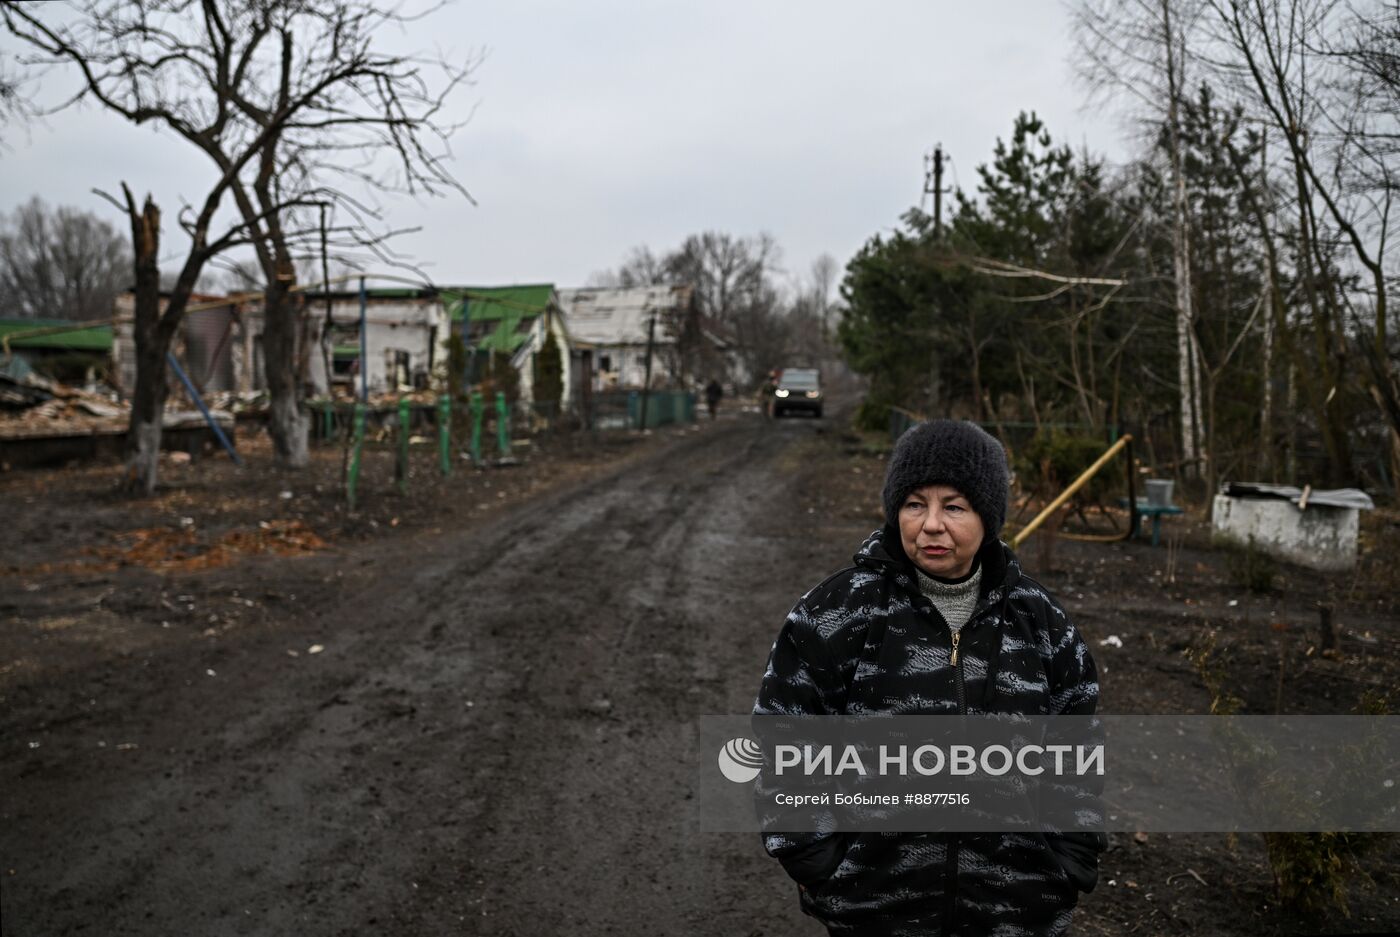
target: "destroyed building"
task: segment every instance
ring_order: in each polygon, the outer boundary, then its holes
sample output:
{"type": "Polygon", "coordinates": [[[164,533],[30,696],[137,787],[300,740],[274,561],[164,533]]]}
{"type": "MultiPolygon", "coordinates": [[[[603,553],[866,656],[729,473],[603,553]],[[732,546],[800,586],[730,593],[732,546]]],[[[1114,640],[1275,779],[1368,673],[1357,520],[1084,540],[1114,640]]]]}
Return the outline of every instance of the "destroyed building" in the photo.
{"type": "Polygon", "coordinates": [[[679,285],[659,285],[630,288],[582,288],[561,290],[558,297],[575,347],[591,354],[592,391],[639,388],[645,383],[649,334],[652,346],[652,387],[679,387],[690,378],[691,367],[687,367],[687,340],[693,325],[692,288],[679,285]]]}

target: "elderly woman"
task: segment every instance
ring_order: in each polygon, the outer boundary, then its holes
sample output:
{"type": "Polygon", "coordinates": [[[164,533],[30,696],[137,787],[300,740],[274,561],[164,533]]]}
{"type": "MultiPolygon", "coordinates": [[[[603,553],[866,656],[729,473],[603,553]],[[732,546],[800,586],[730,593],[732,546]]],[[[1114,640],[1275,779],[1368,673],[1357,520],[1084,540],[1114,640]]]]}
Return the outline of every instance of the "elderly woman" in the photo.
{"type": "MultiPolygon", "coordinates": [[[[755,707],[755,714],[856,715],[870,713],[909,715],[1006,713],[1092,715],[1099,697],[1096,670],[1087,646],[1056,599],[1023,572],[1012,550],[997,539],[1006,515],[1010,472],[1002,445],[971,422],[938,420],[917,425],[901,436],[889,461],[883,493],[885,524],[859,547],[852,566],[827,578],[797,601],[774,644],[755,707]]],[[[835,934],[946,935],[1058,935],[1066,932],[1079,893],[1093,888],[1104,837],[1094,834],[784,833],[764,836],[765,847],[800,886],[800,906],[835,934]]]]}

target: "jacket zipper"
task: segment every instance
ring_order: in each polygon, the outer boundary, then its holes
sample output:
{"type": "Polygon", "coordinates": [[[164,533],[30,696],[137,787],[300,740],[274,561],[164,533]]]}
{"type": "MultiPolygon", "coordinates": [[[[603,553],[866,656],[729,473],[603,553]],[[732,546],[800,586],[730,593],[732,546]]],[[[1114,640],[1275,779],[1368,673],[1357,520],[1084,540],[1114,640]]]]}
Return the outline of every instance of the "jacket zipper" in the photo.
{"type": "Polygon", "coordinates": [[[959,648],[961,629],[951,632],[952,651],[951,656],[951,663],[955,671],[954,675],[955,689],[959,715],[967,715],[963,670],[959,655],[959,648]]]}
{"type": "MultiPolygon", "coordinates": [[[[947,906],[943,931],[945,935],[952,935],[955,923],[958,876],[958,864],[960,848],[960,836],[955,833],[950,834],[949,851],[946,870],[947,892],[946,900],[947,906]]],[[[962,665],[959,653],[961,629],[955,630],[951,632],[951,663],[954,670],[954,680],[959,716],[967,715],[966,697],[962,665]]]]}

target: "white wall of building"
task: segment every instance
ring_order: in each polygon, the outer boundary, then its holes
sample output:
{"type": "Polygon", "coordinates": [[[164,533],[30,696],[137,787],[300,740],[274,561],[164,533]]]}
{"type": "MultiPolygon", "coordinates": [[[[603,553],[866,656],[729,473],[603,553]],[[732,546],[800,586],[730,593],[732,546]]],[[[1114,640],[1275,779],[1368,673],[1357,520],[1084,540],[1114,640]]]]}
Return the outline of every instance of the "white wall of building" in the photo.
{"type": "MultiPolygon", "coordinates": [[[[430,381],[438,363],[436,345],[446,313],[436,299],[377,299],[370,297],[366,310],[366,373],[370,395],[396,392],[398,388],[391,375],[391,352],[403,352],[408,354],[406,383],[412,385],[415,375],[425,375],[430,381]]],[[[325,320],[325,307],[323,299],[320,303],[313,301],[307,310],[307,336],[310,343],[308,362],[308,380],[317,395],[326,394],[328,385],[320,339],[325,320]]],[[[358,298],[335,299],[332,304],[332,316],[336,330],[333,344],[354,344],[358,342],[360,315],[358,298]]],[[[354,378],[354,392],[359,393],[360,379],[358,372],[354,378]]],[[[256,330],[261,331],[260,318],[256,330]]]]}
{"type": "Polygon", "coordinates": [[[1355,567],[1358,551],[1359,511],[1355,508],[1311,505],[1301,510],[1291,501],[1272,498],[1248,498],[1217,494],[1213,506],[1213,533],[1215,537],[1243,545],[1253,540],[1255,547],[1276,558],[1310,568],[1328,571],[1347,570],[1355,567]]]}
{"type": "Polygon", "coordinates": [[[534,397],[533,381],[534,373],[534,357],[543,347],[546,335],[546,322],[555,339],[560,356],[563,387],[561,398],[561,407],[566,410],[572,406],[573,367],[569,351],[570,343],[561,315],[552,312],[533,319],[529,336],[512,357],[512,363],[517,369],[520,376],[520,398],[527,404],[533,403],[534,397]]]}

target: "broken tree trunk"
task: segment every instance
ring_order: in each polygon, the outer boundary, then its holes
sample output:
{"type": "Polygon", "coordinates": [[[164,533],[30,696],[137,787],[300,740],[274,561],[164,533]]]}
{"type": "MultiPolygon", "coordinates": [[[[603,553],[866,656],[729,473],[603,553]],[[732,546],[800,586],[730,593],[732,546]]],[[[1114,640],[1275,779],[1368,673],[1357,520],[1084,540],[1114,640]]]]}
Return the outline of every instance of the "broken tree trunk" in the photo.
{"type": "Polygon", "coordinates": [[[139,212],[129,190],[123,185],[132,229],[135,283],[134,296],[135,302],[133,331],[136,361],[136,376],[131,405],[127,446],[126,490],[136,494],[148,495],[154,492],[157,480],[163,413],[168,393],[166,356],[172,343],[178,318],[161,314],[158,258],[160,211],[149,195],[139,212]]]}
{"type": "Polygon", "coordinates": [[[283,267],[290,275],[273,277],[266,290],[263,343],[270,403],[269,429],[278,461],[287,467],[303,469],[309,462],[308,440],[309,428],[308,416],[302,404],[298,364],[302,334],[301,321],[301,302],[289,291],[293,282],[290,262],[283,267]]]}

